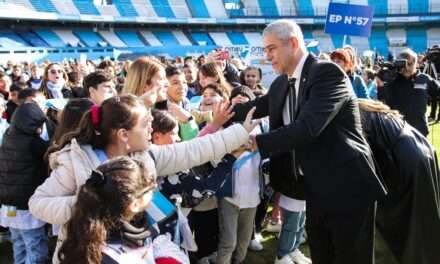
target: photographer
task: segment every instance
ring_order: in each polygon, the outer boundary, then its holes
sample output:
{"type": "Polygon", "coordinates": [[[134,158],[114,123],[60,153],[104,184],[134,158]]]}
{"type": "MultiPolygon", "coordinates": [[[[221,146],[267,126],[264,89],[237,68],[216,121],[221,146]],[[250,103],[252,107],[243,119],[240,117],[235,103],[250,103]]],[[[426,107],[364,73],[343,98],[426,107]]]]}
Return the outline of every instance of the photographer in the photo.
{"type": "Polygon", "coordinates": [[[385,102],[393,109],[397,110],[404,115],[405,120],[412,126],[425,136],[428,134],[428,127],[427,120],[425,116],[429,97],[436,93],[440,88],[438,83],[428,75],[422,73],[417,70],[417,54],[410,49],[404,49],[399,55],[399,59],[406,60],[406,65],[402,68],[398,69],[396,78],[392,82],[391,80],[387,88],[385,102]]]}
{"type": "MultiPolygon", "coordinates": [[[[434,45],[433,47],[427,50],[426,55],[421,58],[423,63],[422,63],[420,68],[422,72],[427,74],[436,80],[440,80],[438,73],[438,69],[440,69],[440,48],[438,45],[434,45]]],[[[440,94],[437,92],[431,96],[431,112],[429,116],[430,120],[437,122],[440,122],[440,108],[438,107],[440,103],[440,94]]]]}

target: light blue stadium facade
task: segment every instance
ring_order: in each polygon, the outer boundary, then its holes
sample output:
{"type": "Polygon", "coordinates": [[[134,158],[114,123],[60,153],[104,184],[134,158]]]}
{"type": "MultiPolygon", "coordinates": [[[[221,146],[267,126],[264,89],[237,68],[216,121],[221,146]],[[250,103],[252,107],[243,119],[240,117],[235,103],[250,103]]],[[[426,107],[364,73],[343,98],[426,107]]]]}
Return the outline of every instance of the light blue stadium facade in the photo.
{"type": "MultiPolygon", "coordinates": [[[[261,46],[261,32],[265,25],[278,18],[294,19],[302,27],[306,41],[317,40],[319,45],[313,48],[313,52],[328,51],[342,46],[344,37],[340,35],[329,35],[324,32],[325,17],[329,1],[315,0],[114,0],[109,4],[96,4],[91,0],[0,0],[0,57],[28,54],[28,58],[39,60],[61,60],[65,58],[79,58],[83,52],[92,60],[103,56],[116,57],[122,54],[135,55],[143,54],[177,56],[205,53],[217,47],[238,46],[261,46]]],[[[347,37],[345,43],[353,45],[361,53],[366,50],[373,50],[384,56],[397,52],[407,46],[418,52],[422,52],[433,45],[440,44],[440,0],[345,0],[336,2],[374,6],[373,30],[369,38],[347,37]]]]}

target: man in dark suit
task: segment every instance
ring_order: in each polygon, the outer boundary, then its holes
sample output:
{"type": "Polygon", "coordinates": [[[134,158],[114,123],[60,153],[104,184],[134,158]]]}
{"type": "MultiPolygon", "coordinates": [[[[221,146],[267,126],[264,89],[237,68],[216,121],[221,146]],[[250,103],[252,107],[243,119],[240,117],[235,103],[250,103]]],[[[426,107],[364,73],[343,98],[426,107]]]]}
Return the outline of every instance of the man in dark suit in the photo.
{"type": "Polygon", "coordinates": [[[313,264],[343,263],[370,264],[374,262],[373,247],[374,231],[375,201],[385,196],[386,191],[375,169],[371,151],[362,134],[359,110],[349,79],[338,66],[330,62],[319,61],[307,52],[302,33],[298,25],[288,20],[278,20],[267,26],[263,33],[264,50],[275,71],[280,75],[271,85],[268,94],[253,101],[235,106],[234,120],[243,120],[249,109],[256,106],[255,118],[269,116],[270,132],[256,136],[255,143],[263,159],[271,157],[270,170],[271,184],[275,190],[290,198],[306,200],[307,208],[306,226],[313,264]]]}

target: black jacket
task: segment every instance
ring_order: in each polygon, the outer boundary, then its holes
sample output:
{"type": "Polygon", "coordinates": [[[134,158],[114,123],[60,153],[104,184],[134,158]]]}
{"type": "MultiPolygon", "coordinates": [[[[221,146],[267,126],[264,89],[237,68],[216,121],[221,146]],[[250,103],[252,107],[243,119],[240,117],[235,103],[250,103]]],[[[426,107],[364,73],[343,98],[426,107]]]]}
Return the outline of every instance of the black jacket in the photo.
{"type": "Polygon", "coordinates": [[[408,79],[399,74],[395,80],[386,87],[386,98],[385,102],[393,109],[397,110],[404,115],[404,119],[412,126],[418,130],[423,135],[428,135],[428,123],[425,115],[426,115],[427,106],[429,97],[434,97],[438,92],[440,87],[438,83],[428,75],[419,72],[411,78],[408,79]]]}
{"type": "Polygon", "coordinates": [[[223,73],[226,80],[234,87],[240,86],[240,73],[238,69],[233,65],[227,62],[223,73]]]}
{"type": "Polygon", "coordinates": [[[429,144],[428,140],[415,129],[399,118],[381,113],[362,112],[362,123],[366,137],[373,151],[379,168],[388,188],[389,193],[385,199],[378,202],[376,225],[388,247],[401,264],[409,264],[416,263],[423,264],[440,263],[440,254],[437,248],[440,243],[440,180],[436,155],[433,147],[429,144]]]}
{"type": "Polygon", "coordinates": [[[246,114],[252,107],[256,106],[255,118],[259,118],[269,115],[270,132],[257,136],[258,147],[263,159],[270,156],[270,180],[274,190],[293,198],[304,199],[304,190],[307,204],[330,210],[343,210],[362,207],[384,196],[386,192],[376,172],[370,148],[362,135],[362,131],[358,106],[349,79],[342,70],[333,63],[316,60],[313,56],[309,55],[305,62],[301,75],[297,108],[294,121],[290,124],[285,126],[283,122],[282,114],[288,91],[288,80],[286,75],[279,76],[272,84],[267,94],[252,101],[235,107],[235,120],[243,120],[246,114]],[[297,161],[297,167],[301,167],[304,177],[294,178],[291,151],[295,150],[297,161]]]}
{"type": "Polygon", "coordinates": [[[45,115],[36,103],[25,103],[17,108],[11,121],[11,125],[6,132],[3,139],[3,143],[0,148],[0,204],[11,205],[23,210],[28,208],[28,200],[38,186],[43,183],[47,175],[47,170],[43,158],[48,146],[48,142],[43,141],[37,132],[37,129],[41,128],[46,119],[45,115]]]}

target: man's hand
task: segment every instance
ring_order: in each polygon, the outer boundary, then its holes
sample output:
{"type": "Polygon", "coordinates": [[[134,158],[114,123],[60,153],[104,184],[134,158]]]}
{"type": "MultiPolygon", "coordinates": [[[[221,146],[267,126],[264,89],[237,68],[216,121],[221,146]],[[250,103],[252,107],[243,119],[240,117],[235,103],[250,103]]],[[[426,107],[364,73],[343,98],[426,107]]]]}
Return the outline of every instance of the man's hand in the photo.
{"type": "Polygon", "coordinates": [[[258,151],[258,147],[256,139],[256,136],[255,135],[251,135],[249,139],[249,143],[248,148],[253,152],[258,151]]]}

